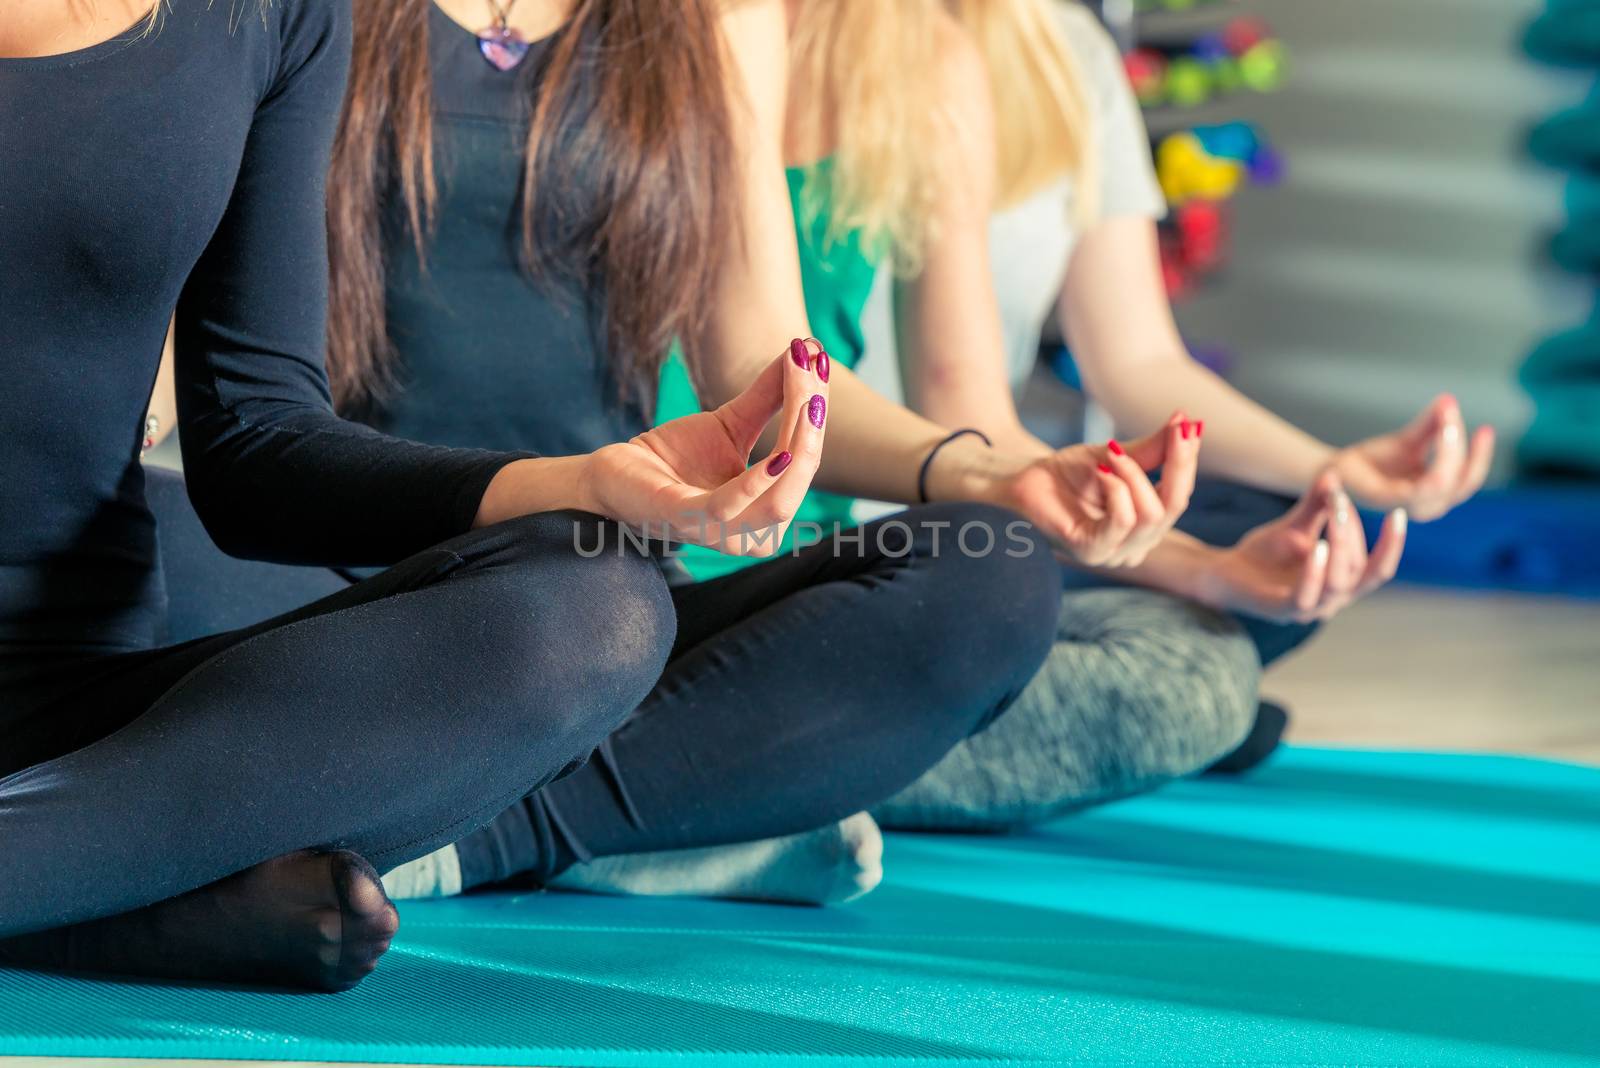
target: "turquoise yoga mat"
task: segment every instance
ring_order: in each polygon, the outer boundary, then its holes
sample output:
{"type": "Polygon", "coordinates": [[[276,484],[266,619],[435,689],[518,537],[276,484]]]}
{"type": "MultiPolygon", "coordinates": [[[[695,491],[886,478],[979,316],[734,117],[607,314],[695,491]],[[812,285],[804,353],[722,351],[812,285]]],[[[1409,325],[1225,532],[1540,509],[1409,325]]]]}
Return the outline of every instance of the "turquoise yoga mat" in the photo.
{"type": "Polygon", "coordinates": [[[402,936],[379,972],[349,995],[317,996],[108,983],[0,971],[0,1052],[14,1054],[612,1066],[945,1065],[1580,1065],[1600,1055],[1600,770],[1518,759],[1291,750],[1242,781],[1198,781],[1010,838],[891,836],[886,885],[856,907],[822,910],[694,901],[618,900],[559,894],[485,897],[404,907],[402,936]]]}

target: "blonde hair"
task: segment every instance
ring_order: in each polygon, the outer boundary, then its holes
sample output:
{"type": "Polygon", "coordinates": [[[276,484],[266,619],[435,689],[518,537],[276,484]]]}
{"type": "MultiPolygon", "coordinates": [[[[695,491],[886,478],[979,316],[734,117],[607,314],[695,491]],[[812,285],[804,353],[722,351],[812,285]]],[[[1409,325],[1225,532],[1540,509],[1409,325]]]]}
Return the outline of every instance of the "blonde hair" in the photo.
{"type": "MultiPolygon", "coordinates": [[[[172,0],[154,0],[153,6],[143,20],[143,33],[148,36],[158,31],[165,16],[170,13],[172,0]]],[[[242,4],[237,0],[231,0],[230,15],[230,31],[236,28],[239,21],[251,5],[247,3],[242,4]]],[[[253,0],[264,23],[269,8],[273,6],[274,0],[253,0]]],[[[214,6],[216,0],[206,0],[206,8],[214,6]]],[[[89,0],[90,11],[94,10],[94,0],[89,0]]]]}
{"type": "Polygon", "coordinates": [[[1073,179],[1073,220],[1081,226],[1098,216],[1093,106],[1076,58],[1053,6],[1064,0],[804,0],[789,49],[792,68],[813,91],[800,103],[791,102],[791,122],[801,144],[834,144],[832,184],[824,191],[810,167],[801,194],[803,223],[817,218],[824,195],[832,201],[826,240],[838,240],[856,232],[869,256],[891,254],[902,273],[915,273],[925,250],[939,178],[928,146],[940,136],[941,114],[930,102],[939,99],[937,19],[952,14],[982,52],[991,84],[997,144],[997,209],[1012,206],[1065,176],[1073,179]]]}
{"type": "Polygon", "coordinates": [[[1064,0],[949,0],[953,12],[979,45],[985,57],[995,107],[998,160],[998,207],[1012,206],[1067,175],[1073,180],[1075,221],[1081,224],[1098,216],[1096,139],[1093,131],[1094,109],[1084,77],[1055,8],[1064,0]]]}
{"type": "Polygon", "coordinates": [[[833,144],[831,182],[823,189],[814,166],[807,168],[800,209],[807,225],[818,217],[823,197],[830,201],[826,241],[837,241],[856,233],[863,248],[871,256],[892,255],[902,270],[913,271],[920,262],[937,189],[936,167],[926,146],[939,136],[938,84],[936,24],[942,0],[806,0],[800,7],[790,46],[790,63],[796,77],[811,90],[803,101],[791,101],[790,122],[801,144],[833,144]]]}

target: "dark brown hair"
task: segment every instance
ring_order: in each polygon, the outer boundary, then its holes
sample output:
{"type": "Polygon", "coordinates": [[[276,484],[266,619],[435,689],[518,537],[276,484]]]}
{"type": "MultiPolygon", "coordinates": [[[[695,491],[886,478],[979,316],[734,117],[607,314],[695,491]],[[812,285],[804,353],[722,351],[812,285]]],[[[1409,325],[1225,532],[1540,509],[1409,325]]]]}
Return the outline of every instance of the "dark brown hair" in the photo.
{"type": "MultiPolygon", "coordinates": [[[[720,270],[727,227],[736,225],[734,166],[717,6],[713,0],[573,0],[573,9],[543,58],[541,77],[530,81],[530,128],[521,189],[523,266],[536,278],[562,277],[584,284],[603,279],[605,331],[616,377],[625,394],[651,402],[656,374],[673,340],[681,340],[690,359],[720,270]],[[565,239],[552,248],[544,239],[551,215],[559,217],[565,239]],[[569,217],[573,203],[583,205],[580,218],[569,217]]],[[[337,405],[346,410],[372,404],[392,384],[393,352],[385,327],[385,281],[381,213],[385,197],[397,192],[419,251],[424,255],[436,205],[428,31],[431,0],[355,0],[353,66],[328,185],[331,277],[328,370],[337,405]]]]}

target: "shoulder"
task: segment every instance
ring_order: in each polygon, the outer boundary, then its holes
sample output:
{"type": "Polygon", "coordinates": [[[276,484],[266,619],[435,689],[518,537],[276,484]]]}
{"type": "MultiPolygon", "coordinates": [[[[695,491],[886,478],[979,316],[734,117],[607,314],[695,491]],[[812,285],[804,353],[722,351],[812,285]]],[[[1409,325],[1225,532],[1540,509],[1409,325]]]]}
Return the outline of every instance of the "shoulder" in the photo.
{"type": "Polygon", "coordinates": [[[720,0],[716,7],[718,21],[727,47],[736,59],[754,55],[764,61],[783,58],[787,47],[787,18],[783,0],[720,0]]]}
{"type": "Polygon", "coordinates": [[[934,56],[941,74],[941,83],[946,92],[980,90],[987,96],[989,80],[984,54],[969,32],[953,17],[941,10],[932,21],[934,56]]]}
{"type": "Polygon", "coordinates": [[[958,21],[942,14],[935,24],[932,45],[937,75],[927,90],[938,94],[937,114],[942,127],[925,152],[937,188],[948,209],[958,197],[962,203],[974,206],[973,218],[986,218],[992,208],[997,160],[996,114],[988,66],[981,47],[958,21]]]}
{"type": "Polygon", "coordinates": [[[985,128],[993,125],[993,108],[990,77],[983,51],[967,30],[952,16],[941,11],[934,21],[932,46],[938,73],[937,86],[944,109],[961,123],[985,128]]]}
{"type": "Polygon", "coordinates": [[[264,9],[258,17],[274,30],[279,53],[279,80],[309,63],[329,55],[342,60],[349,50],[352,33],[352,0],[231,0],[236,9],[260,3],[264,9]]]}
{"type": "Polygon", "coordinates": [[[1125,77],[1121,51],[1113,38],[1098,18],[1078,0],[1053,0],[1059,26],[1079,65],[1090,92],[1100,101],[1115,97],[1117,88],[1125,77]]]}
{"type": "Polygon", "coordinates": [[[1080,0],[1051,0],[1060,27],[1074,48],[1084,57],[1109,58],[1119,57],[1120,53],[1115,41],[1102,22],[1080,0]]]}

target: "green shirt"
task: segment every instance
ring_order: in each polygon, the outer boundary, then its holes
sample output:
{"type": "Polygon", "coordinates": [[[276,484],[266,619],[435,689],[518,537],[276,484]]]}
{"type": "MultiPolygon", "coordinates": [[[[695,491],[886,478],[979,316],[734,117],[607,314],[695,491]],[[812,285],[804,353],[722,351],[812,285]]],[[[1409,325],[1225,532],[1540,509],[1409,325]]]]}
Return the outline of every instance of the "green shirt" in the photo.
{"type": "MultiPolygon", "coordinates": [[[[827,191],[832,172],[831,160],[825,159],[806,168],[789,168],[787,178],[797,228],[801,272],[808,317],[815,335],[833,361],[854,368],[863,353],[862,314],[876,274],[877,262],[864,251],[855,232],[837,240],[828,240],[830,198],[827,191]],[[816,208],[811,213],[804,210],[801,193],[810,192],[805,206],[816,208]]],[[[782,545],[785,552],[793,548],[797,529],[808,540],[815,540],[814,532],[798,525],[815,523],[828,535],[836,526],[854,526],[851,509],[854,499],[814,490],[806,497],[782,545]]],[[[657,404],[657,423],[702,411],[683,360],[675,352],[663,367],[657,404]]],[[[731,556],[689,545],[683,549],[681,560],[697,580],[714,578],[760,561],[731,556]]]]}

